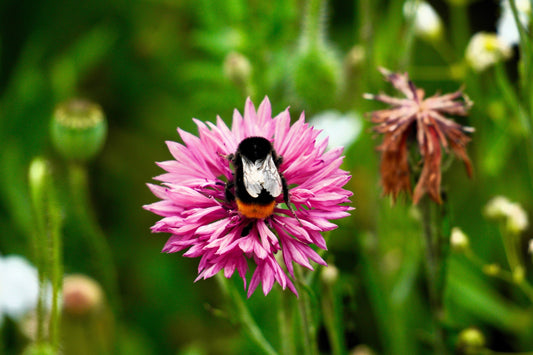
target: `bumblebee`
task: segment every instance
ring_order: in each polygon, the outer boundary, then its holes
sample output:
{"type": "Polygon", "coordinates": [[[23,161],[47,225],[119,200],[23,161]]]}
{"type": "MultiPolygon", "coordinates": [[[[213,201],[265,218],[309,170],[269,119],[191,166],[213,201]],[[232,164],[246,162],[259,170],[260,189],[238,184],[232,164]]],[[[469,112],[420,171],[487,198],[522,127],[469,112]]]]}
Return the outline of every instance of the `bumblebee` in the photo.
{"type": "Polygon", "coordinates": [[[227,201],[236,201],[237,207],[240,213],[248,218],[263,219],[273,214],[276,203],[276,198],[282,194],[284,201],[290,210],[287,183],[278,169],[282,162],[282,157],[278,156],[273,148],[272,144],[266,138],[260,137],[249,137],[241,141],[235,153],[226,157],[234,165],[234,171],[233,180],[226,182],[225,195],[227,201]]]}

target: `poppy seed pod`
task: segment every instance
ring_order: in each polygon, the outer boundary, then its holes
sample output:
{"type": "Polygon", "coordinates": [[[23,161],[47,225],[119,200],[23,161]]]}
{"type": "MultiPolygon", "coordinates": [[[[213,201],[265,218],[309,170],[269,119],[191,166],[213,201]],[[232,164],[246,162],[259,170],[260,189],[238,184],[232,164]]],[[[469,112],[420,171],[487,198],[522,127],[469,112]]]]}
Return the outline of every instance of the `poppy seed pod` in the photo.
{"type": "Polygon", "coordinates": [[[51,122],[50,129],[51,137],[54,148],[67,160],[86,161],[94,157],[102,148],[107,132],[107,124],[101,107],[97,104],[84,99],[73,99],[57,105],[51,122]]]}
{"type": "Polygon", "coordinates": [[[104,301],[104,295],[101,287],[95,280],[83,275],[69,275],[64,278],[63,285],[63,307],[65,312],[70,315],[77,316],[83,316],[102,308],[104,301]]]}
{"type": "Polygon", "coordinates": [[[292,90],[296,99],[313,110],[322,110],[333,105],[340,91],[341,83],[341,65],[333,50],[332,50],[324,44],[320,46],[305,46],[297,53],[293,63],[292,73],[292,90]]]}

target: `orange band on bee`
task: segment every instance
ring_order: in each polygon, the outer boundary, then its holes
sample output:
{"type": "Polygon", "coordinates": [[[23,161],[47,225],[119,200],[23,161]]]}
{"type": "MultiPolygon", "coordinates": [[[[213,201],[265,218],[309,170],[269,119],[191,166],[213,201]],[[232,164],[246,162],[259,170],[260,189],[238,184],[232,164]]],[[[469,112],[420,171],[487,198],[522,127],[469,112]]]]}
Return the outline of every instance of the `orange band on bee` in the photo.
{"type": "Polygon", "coordinates": [[[239,212],[248,218],[252,218],[263,219],[273,214],[276,205],[276,201],[272,201],[271,203],[266,205],[252,204],[245,203],[237,198],[236,201],[239,212]]]}

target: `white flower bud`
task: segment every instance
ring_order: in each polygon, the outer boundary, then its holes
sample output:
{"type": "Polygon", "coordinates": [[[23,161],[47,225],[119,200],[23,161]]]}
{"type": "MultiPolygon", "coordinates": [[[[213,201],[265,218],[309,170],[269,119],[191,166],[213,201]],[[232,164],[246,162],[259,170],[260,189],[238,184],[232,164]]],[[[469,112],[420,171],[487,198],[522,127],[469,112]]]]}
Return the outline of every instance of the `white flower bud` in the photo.
{"type": "Polygon", "coordinates": [[[443,27],[442,20],[430,4],[423,1],[418,3],[412,0],[404,3],[403,10],[404,16],[408,18],[414,17],[415,33],[422,38],[428,40],[436,40],[442,37],[443,31],[443,27]]]}
{"type": "Polygon", "coordinates": [[[330,265],[328,266],[323,268],[321,273],[320,274],[321,279],[325,284],[332,285],[336,283],[338,279],[339,275],[339,271],[334,265],[330,265]]]}
{"type": "Polygon", "coordinates": [[[469,248],[469,240],[465,233],[459,228],[457,227],[453,227],[451,233],[450,242],[452,249],[456,251],[461,252],[469,248]]]}
{"type": "Polygon", "coordinates": [[[470,66],[476,71],[480,72],[501,61],[510,58],[512,54],[511,48],[508,43],[504,42],[494,33],[478,32],[471,39],[466,49],[465,57],[470,66]]]}
{"type": "Polygon", "coordinates": [[[506,227],[509,232],[516,233],[523,232],[529,225],[528,217],[526,212],[519,203],[514,203],[510,201],[505,197],[501,196],[497,196],[489,201],[486,206],[484,212],[487,217],[497,219],[504,219],[506,223],[506,227]]]}

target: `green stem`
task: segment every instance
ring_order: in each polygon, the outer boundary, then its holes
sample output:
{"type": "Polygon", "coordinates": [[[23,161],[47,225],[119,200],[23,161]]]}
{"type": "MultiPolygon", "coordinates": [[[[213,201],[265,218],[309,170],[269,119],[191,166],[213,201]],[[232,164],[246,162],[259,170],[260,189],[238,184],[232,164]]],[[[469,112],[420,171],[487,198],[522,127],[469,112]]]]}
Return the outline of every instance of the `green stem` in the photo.
{"type": "Polygon", "coordinates": [[[45,306],[46,284],[45,279],[46,281],[45,264],[43,259],[42,261],[42,249],[42,244],[40,240],[41,234],[36,232],[37,233],[32,233],[35,235],[34,242],[36,252],[35,253],[36,266],[38,270],[38,280],[39,286],[38,295],[38,299],[36,311],[37,315],[37,329],[36,342],[40,343],[44,341],[45,327],[44,321],[46,316],[45,306]]]}
{"type": "Polygon", "coordinates": [[[510,233],[507,232],[505,226],[500,226],[500,232],[502,237],[502,241],[504,246],[504,250],[508,261],[511,272],[514,272],[515,269],[521,265],[520,260],[518,256],[516,241],[516,237],[510,233]]]}
{"type": "MultiPolygon", "coordinates": [[[[523,292],[529,299],[532,304],[533,302],[533,286],[525,278],[519,282],[513,277],[513,273],[505,270],[499,269],[494,269],[489,275],[511,284],[518,285],[523,292]]],[[[484,261],[480,258],[473,252],[469,249],[465,254],[467,258],[483,270],[486,265],[484,261]]]]}
{"type": "Polygon", "coordinates": [[[441,322],[441,316],[443,312],[443,276],[441,271],[443,267],[442,262],[441,246],[439,244],[437,226],[432,209],[432,202],[426,194],[420,202],[420,209],[422,217],[423,231],[423,236],[425,247],[427,277],[429,292],[429,302],[433,320],[433,324],[435,331],[435,341],[434,345],[436,354],[447,354],[444,339],[444,331],[441,322]]]}
{"type": "Polygon", "coordinates": [[[283,289],[281,292],[281,306],[278,313],[279,327],[279,334],[281,342],[282,350],[282,354],[287,355],[292,355],[296,354],[295,346],[294,342],[296,338],[294,334],[293,313],[293,300],[294,296],[292,293],[286,292],[283,289]]]}
{"type": "Polygon", "coordinates": [[[45,342],[45,321],[46,311],[45,302],[47,294],[47,280],[50,279],[52,284],[52,306],[48,331],[52,347],[59,352],[59,325],[60,317],[59,294],[61,290],[62,272],[62,249],[60,232],[61,228],[61,219],[49,165],[43,158],[37,158],[32,161],[29,171],[29,185],[31,193],[36,228],[33,234],[33,247],[38,269],[39,289],[37,309],[37,343],[45,342]]]}
{"type": "Polygon", "coordinates": [[[456,58],[453,49],[449,43],[446,38],[441,38],[435,41],[432,41],[429,43],[441,57],[448,65],[452,65],[456,64],[456,58]]]}
{"type": "Polygon", "coordinates": [[[411,60],[412,49],[413,47],[415,35],[415,29],[416,15],[420,1],[418,0],[414,0],[414,3],[411,5],[413,10],[412,14],[408,20],[407,26],[407,30],[404,37],[404,43],[401,48],[402,48],[402,54],[400,55],[399,68],[401,70],[406,70],[411,60]]]}
{"type": "Polygon", "coordinates": [[[263,353],[271,355],[276,355],[277,353],[272,346],[264,336],[253,318],[242,297],[232,284],[222,273],[217,273],[216,278],[225,296],[232,304],[236,312],[238,322],[244,329],[244,330],[249,337],[259,348],[263,353]]]}
{"type": "Polygon", "coordinates": [[[513,111],[515,116],[518,118],[522,133],[525,137],[527,165],[528,180],[531,188],[533,188],[533,134],[529,117],[528,119],[528,114],[525,109],[509,80],[506,74],[502,63],[497,63],[494,69],[496,82],[504,97],[506,102],[508,103],[508,107],[513,111]]]}
{"type": "Polygon", "coordinates": [[[516,26],[518,30],[520,39],[521,55],[522,56],[521,61],[523,68],[522,84],[526,87],[529,85],[527,81],[529,77],[530,71],[530,62],[529,62],[531,55],[531,44],[526,30],[520,21],[519,15],[515,0],[510,0],[510,5],[513,17],[515,21],[516,26]]]}
{"type": "MultiPolygon", "coordinates": [[[[523,91],[523,100],[526,105],[526,109],[529,115],[529,119],[533,121],[533,72],[531,66],[531,61],[533,58],[532,47],[533,45],[529,34],[520,21],[518,11],[515,0],[510,0],[510,5],[514,20],[519,32],[520,40],[520,54],[521,56],[519,65],[520,65],[520,85],[523,91]]],[[[530,20],[533,19],[533,12],[529,16],[530,20]]],[[[533,140],[531,136],[529,140],[533,140]]]]}
{"type": "Polygon", "coordinates": [[[519,120],[521,126],[523,130],[528,136],[531,135],[531,125],[528,119],[526,111],[521,103],[519,98],[516,94],[513,87],[509,81],[502,63],[497,63],[494,67],[495,78],[498,86],[502,93],[510,109],[514,111],[514,113],[519,120]]]}
{"type": "Polygon", "coordinates": [[[467,10],[465,4],[452,4],[450,7],[450,19],[451,25],[448,27],[451,29],[452,43],[455,49],[458,58],[463,57],[464,49],[466,46],[469,39],[470,29],[467,10]]]}
{"type": "Polygon", "coordinates": [[[74,210],[96,258],[99,269],[100,277],[105,287],[110,294],[110,300],[116,310],[120,310],[119,297],[116,270],[114,265],[110,246],[92,211],[89,195],[88,173],[85,166],[81,164],[71,163],[69,166],[69,176],[71,191],[71,197],[74,203],[74,210]]]}
{"type": "Polygon", "coordinates": [[[324,17],[326,1],[324,0],[308,0],[306,7],[306,12],[304,20],[304,31],[303,35],[304,43],[312,47],[318,46],[323,42],[324,38],[324,17]]]}
{"type": "Polygon", "coordinates": [[[298,305],[300,320],[300,330],[303,348],[305,354],[314,355],[319,355],[317,344],[316,333],[316,327],[314,323],[311,308],[311,302],[309,294],[310,291],[304,280],[305,280],[302,270],[299,266],[295,266],[296,280],[300,288],[298,301],[298,305]]]}
{"type": "Polygon", "coordinates": [[[51,196],[50,205],[50,211],[49,238],[51,253],[51,274],[50,276],[53,290],[52,301],[52,305],[49,328],[51,344],[55,351],[59,352],[60,348],[60,331],[61,309],[59,300],[59,296],[61,293],[62,287],[63,265],[61,232],[60,234],[61,224],[61,218],[58,207],[55,203],[55,200],[51,196]]]}
{"type": "Polygon", "coordinates": [[[325,326],[332,350],[332,355],[339,355],[346,354],[346,350],[344,344],[342,325],[338,318],[337,305],[337,301],[334,290],[334,285],[327,281],[324,281],[323,284],[321,302],[322,300],[322,308],[325,326]]]}

